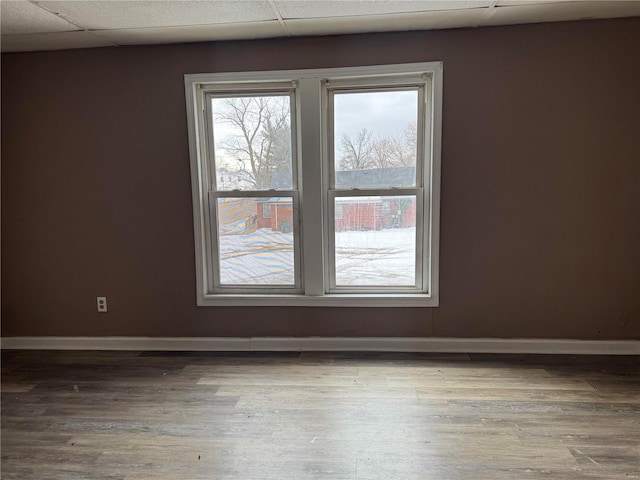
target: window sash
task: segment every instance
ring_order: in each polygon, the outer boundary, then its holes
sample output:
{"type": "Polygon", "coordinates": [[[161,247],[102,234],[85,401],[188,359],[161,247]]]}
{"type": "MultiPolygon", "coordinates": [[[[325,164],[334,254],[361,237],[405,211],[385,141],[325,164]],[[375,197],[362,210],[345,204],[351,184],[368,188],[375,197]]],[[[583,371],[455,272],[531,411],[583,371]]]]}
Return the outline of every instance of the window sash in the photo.
{"type": "Polygon", "coordinates": [[[327,147],[326,151],[325,168],[328,173],[327,177],[329,188],[336,188],[336,168],[334,132],[335,128],[334,111],[334,98],[336,94],[355,93],[377,93],[407,91],[417,91],[417,122],[416,126],[417,132],[416,167],[416,182],[415,187],[421,187],[429,184],[429,179],[425,177],[425,164],[428,160],[425,155],[429,152],[429,136],[426,129],[430,127],[430,122],[427,117],[428,107],[427,103],[428,99],[430,81],[423,79],[421,83],[408,84],[404,83],[397,84],[385,78],[371,78],[368,86],[361,78],[353,86],[351,81],[343,81],[325,82],[325,88],[323,92],[323,100],[325,104],[326,115],[323,122],[326,130],[325,139],[327,147]]]}
{"type": "Polygon", "coordinates": [[[297,128],[298,123],[296,85],[293,81],[279,84],[270,83],[260,84],[253,83],[242,85],[209,85],[203,89],[203,109],[206,143],[201,155],[207,160],[203,164],[208,182],[208,192],[206,206],[207,214],[205,218],[206,235],[206,250],[208,293],[215,294],[253,294],[302,293],[300,224],[299,213],[298,173],[297,128]],[[275,189],[256,190],[236,188],[230,190],[217,188],[215,145],[215,131],[213,121],[213,99],[259,97],[267,96],[289,96],[290,120],[292,186],[291,190],[275,189]],[[294,285],[230,285],[221,283],[220,240],[218,233],[218,214],[217,203],[219,198],[243,198],[247,197],[268,198],[277,196],[291,197],[293,206],[293,225],[294,285]]]}
{"type": "MultiPolygon", "coordinates": [[[[248,90],[234,89],[225,89],[220,91],[208,90],[204,97],[204,117],[206,128],[206,147],[202,155],[207,157],[206,165],[208,173],[209,191],[249,191],[241,189],[222,190],[217,188],[217,181],[215,157],[215,135],[213,119],[212,99],[276,96],[289,96],[290,117],[291,159],[292,176],[291,181],[292,189],[298,189],[298,132],[297,126],[298,122],[297,93],[295,86],[286,90],[270,85],[263,85],[261,91],[256,84],[252,84],[252,89],[248,90]]],[[[273,189],[264,189],[260,191],[275,190],[273,189]]]]}
{"type": "Polygon", "coordinates": [[[328,260],[327,293],[331,294],[350,293],[428,293],[428,282],[424,282],[424,273],[429,268],[423,255],[425,238],[425,211],[424,207],[425,189],[419,188],[398,188],[396,189],[370,189],[348,190],[329,190],[327,197],[327,256],[328,260]],[[343,198],[374,197],[399,197],[416,196],[416,229],[414,262],[415,268],[415,284],[411,286],[378,285],[372,286],[357,285],[351,286],[337,285],[336,272],[336,251],[335,240],[336,236],[335,223],[335,207],[336,199],[343,198]]]}
{"type": "Polygon", "coordinates": [[[323,96],[326,114],[324,120],[326,149],[324,167],[328,188],[325,195],[325,206],[327,214],[325,220],[325,254],[328,261],[325,267],[325,290],[327,294],[382,294],[413,293],[430,294],[431,287],[429,275],[431,264],[430,246],[425,243],[430,237],[430,230],[432,221],[429,217],[429,203],[430,193],[427,187],[430,185],[432,159],[430,153],[431,137],[431,124],[430,115],[431,75],[418,78],[391,78],[381,76],[333,81],[329,80],[324,83],[323,96]],[[336,188],[335,127],[335,117],[334,100],[336,94],[386,92],[417,91],[416,183],[413,188],[395,186],[372,188],[336,188]],[[337,285],[336,271],[337,267],[336,262],[335,199],[344,197],[391,196],[406,196],[415,195],[416,203],[415,274],[415,284],[411,286],[353,286],[337,285]]]}
{"type": "Polygon", "coordinates": [[[210,254],[208,258],[209,281],[211,286],[210,293],[243,294],[258,293],[262,294],[271,293],[283,293],[290,294],[303,292],[301,272],[301,252],[299,208],[299,193],[295,190],[248,191],[217,192],[209,192],[208,197],[209,223],[208,227],[211,240],[210,254]],[[292,223],[294,267],[294,285],[230,285],[221,283],[220,248],[220,240],[218,234],[219,221],[217,211],[217,203],[219,198],[247,198],[268,199],[275,196],[282,197],[291,197],[293,218],[292,223]]]}

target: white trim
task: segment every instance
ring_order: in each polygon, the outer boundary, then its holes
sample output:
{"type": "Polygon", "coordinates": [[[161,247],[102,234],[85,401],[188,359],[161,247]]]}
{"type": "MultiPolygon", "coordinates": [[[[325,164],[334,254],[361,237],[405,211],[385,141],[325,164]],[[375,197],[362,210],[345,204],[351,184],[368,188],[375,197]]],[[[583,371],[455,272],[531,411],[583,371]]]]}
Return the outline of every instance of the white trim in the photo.
{"type": "MultiPolygon", "coordinates": [[[[441,61],[426,62],[346,67],[310,69],[278,70],[262,71],[185,74],[185,80],[187,84],[202,84],[207,87],[212,84],[218,84],[226,82],[232,84],[235,91],[237,83],[246,82],[252,83],[267,82],[273,83],[278,81],[291,83],[292,79],[320,78],[330,76],[334,82],[339,78],[346,79],[360,79],[365,77],[390,75],[397,78],[399,74],[405,73],[411,75],[417,72],[432,72],[440,70],[443,66],[441,61]]],[[[371,81],[367,79],[367,85],[371,81]]]]}
{"type": "Polygon", "coordinates": [[[564,339],[516,339],[482,338],[366,337],[255,337],[248,338],[232,337],[2,337],[1,344],[3,349],[82,350],[129,350],[152,351],[358,351],[381,352],[488,353],[547,354],[636,355],[640,355],[640,340],[586,340],[564,339]]]}
{"type": "Polygon", "coordinates": [[[214,294],[204,294],[198,301],[197,306],[294,306],[337,307],[438,307],[437,299],[430,294],[410,293],[390,293],[386,294],[374,293],[335,293],[323,295],[297,294],[214,294]]]}
{"type": "Polygon", "coordinates": [[[322,128],[321,124],[322,115],[321,92],[319,80],[314,78],[302,78],[299,83],[298,94],[299,108],[298,112],[305,112],[305,115],[298,115],[299,157],[302,161],[300,170],[301,210],[300,218],[302,234],[302,257],[304,288],[306,295],[316,297],[323,296],[325,291],[322,275],[318,275],[325,267],[325,255],[323,242],[325,230],[323,204],[323,187],[321,153],[323,147],[321,142],[322,128]],[[308,221],[313,218],[317,221],[308,221]]]}
{"type": "Polygon", "coordinates": [[[431,151],[431,171],[428,178],[429,196],[428,200],[429,204],[423,207],[430,212],[428,234],[422,241],[429,242],[429,250],[423,265],[423,278],[429,282],[426,289],[433,298],[435,303],[439,304],[439,263],[440,255],[439,251],[440,239],[440,200],[441,178],[441,155],[442,127],[443,79],[443,65],[440,61],[433,69],[433,77],[429,87],[432,104],[430,123],[429,127],[431,132],[429,147],[431,151]]]}

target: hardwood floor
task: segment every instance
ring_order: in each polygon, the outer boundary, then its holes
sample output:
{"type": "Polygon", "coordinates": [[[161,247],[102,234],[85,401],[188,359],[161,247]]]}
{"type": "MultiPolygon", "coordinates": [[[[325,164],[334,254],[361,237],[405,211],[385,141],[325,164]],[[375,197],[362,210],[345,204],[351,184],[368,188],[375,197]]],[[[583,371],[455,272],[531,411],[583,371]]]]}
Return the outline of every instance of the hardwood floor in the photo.
{"type": "Polygon", "coordinates": [[[233,354],[182,352],[96,352],[4,351],[2,367],[1,479],[217,480],[236,479],[419,480],[478,479],[640,479],[640,357],[628,357],[434,354],[401,354],[281,353],[233,354]]]}

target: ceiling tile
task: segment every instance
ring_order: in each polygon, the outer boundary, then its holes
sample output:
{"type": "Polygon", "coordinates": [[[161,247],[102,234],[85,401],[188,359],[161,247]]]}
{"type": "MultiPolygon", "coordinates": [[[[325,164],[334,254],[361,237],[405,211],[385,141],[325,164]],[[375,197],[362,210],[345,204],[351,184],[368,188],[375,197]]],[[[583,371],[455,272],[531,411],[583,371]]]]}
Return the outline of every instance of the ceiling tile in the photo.
{"type": "Polygon", "coordinates": [[[276,15],[267,0],[219,0],[195,1],[191,0],[181,1],[109,1],[99,0],[97,1],[43,1],[39,3],[49,9],[61,14],[82,27],[95,30],[198,25],[249,22],[276,20],[276,15]]]}
{"type": "Polygon", "coordinates": [[[287,28],[292,35],[330,35],[335,34],[416,30],[476,26],[485,16],[484,9],[469,9],[465,10],[414,13],[408,14],[359,16],[353,17],[341,17],[317,19],[298,19],[285,21],[287,28]]]}
{"type": "Polygon", "coordinates": [[[491,14],[483,21],[481,25],[499,25],[546,22],[624,17],[640,15],[640,2],[634,1],[592,1],[586,2],[568,1],[559,3],[545,2],[541,4],[522,4],[518,3],[512,6],[497,6],[491,10],[491,14]]]}
{"type": "MultiPolygon", "coordinates": [[[[537,4],[563,3],[572,2],[580,2],[584,3],[585,0],[500,0],[497,2],[497,6],[517,6],[537,4]]],[[[620,0],[613,0],[618,1],[620,0]]],[[[622,1],[628,1],[624,0],[622,1]]]]}
{"type": "Polygon", "coordinates": [[[382,14],[453,10],[488,7],[495,2],[488,0],[440,0],[434,1],[428,0],[304,0],[275,0],[275,5],[284,19],[296,19],[330,17],[359,16],[382,14]]]}
{"type": "Polygon", "coordinates": [[[63,32],[9,35],[2,35],[1,42],[2,52],[14,52],[84,48],[113,46],[113,43],[84,31],[76,31],[74,32],[63,32]]]}
{"type": "Polygon", "coordinates": [[[524,0],[256,0],[149,1],[143,0],[50,1],[0,0],[2,51],[24,51],[111,46],[110,40],[119,45],[171,43],[278,37],[288,35],[322,35],[466,27],[634,16],[640,16],[640,1],[524,0]],[[286,31],[280,26],[271,2],[285,19],[286,31]],[[56,11],[67,18],[69,22],[45,10],[56,11]],[[100,30],[92,34],[78,29],[100,30]]]}
{"type": "Polygon", "coordinates": [[[23,34],[49,32],[69,31],[78,30],[78,28],[65,20],[35,5],[24,0],[18,1],[0,1],[0,30],[3,34],[23,34]]]}
{"type": "Polygon", "coordinates": [[[286,35],[281,25],[277,20],[268,22],[259,22],[236,24],[205,25],[184,27],[156,28],[112,30],[104,30],[99,32],[102,36],[122,45],[179,43],[188,42],[197,42],[217,40],[225,40],[281,37],[286,35]]]}

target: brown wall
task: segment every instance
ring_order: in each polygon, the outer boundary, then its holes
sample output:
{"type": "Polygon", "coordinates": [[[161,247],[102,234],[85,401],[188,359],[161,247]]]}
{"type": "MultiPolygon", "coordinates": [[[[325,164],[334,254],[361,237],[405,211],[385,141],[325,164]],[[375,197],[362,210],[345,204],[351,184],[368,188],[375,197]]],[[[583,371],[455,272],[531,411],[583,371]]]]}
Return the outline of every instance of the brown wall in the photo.
{"type": "Polygon", "coordinates": [[[2,334],[6,336],[37,335],[86,336],[407,336],[621,338],[640,338],[640,19],[632,19],[422,32],[10,54],[2,55],[2,334]],[[184,73],[310,68],[427,61],[444,60],[444,112],[442,161],[441,306],[434,309],[220,308],[196,307],[191,195],[183,77],[184,73]],[[108,295],[109,314],[96,314],[95,296],[108,295]],[[626,326],[615,319],[618,308],[628,313],[626,326]]]}

